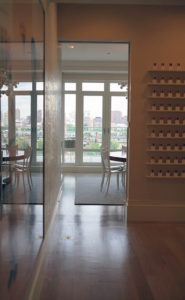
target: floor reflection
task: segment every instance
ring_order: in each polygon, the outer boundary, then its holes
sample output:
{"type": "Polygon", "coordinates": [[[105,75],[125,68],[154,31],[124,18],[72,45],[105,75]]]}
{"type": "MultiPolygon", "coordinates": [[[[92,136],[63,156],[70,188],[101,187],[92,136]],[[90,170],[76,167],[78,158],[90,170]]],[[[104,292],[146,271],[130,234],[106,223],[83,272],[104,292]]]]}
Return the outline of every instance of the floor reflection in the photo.
{"type": "Polygon", "coordinates": [[[34,267],[39,250],[42,242],[43,226],[43,209],[42,205],[7,205],[5,204],[1,206],[0,233],[0,283],[1,299],[23,299],[28,288],[29,282],[33,275],[34,267]]]}
{"type": "Polygon", "coordinates": [[[20,178],[20,181],[18,187],[17,184],[13,181],[8,184],[3,185],[3,203],[6,204],[42,204],[43,202],[43,192],[42,194],[43,188],[43,174],[41,173],[32,173],[32,180],[31,189],[27,181],[25,181],[24,185],[23,182],[20,178]]]}

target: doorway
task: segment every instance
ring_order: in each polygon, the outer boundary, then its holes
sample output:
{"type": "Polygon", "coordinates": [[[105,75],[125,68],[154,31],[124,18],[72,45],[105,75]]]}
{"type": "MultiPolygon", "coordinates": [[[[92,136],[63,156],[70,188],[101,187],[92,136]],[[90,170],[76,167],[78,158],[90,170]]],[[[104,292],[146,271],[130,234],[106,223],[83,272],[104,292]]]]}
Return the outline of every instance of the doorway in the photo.
{"type": "MultiPolygon", "coordinates": [[[[64,174],[69,173],[75,173],[76,182],[79,182],[79,176],[84,177],[84,173],[89,175],[84,178],[86,179],[95,176],[92,174],[99,174],[99,181],[101,181],[102,160],[101,155],[102,148],[106,148],[111,152],[113,151],[118,153],[124,148],[127,153],[128,135],[128,76],[129,54],[129,43],[91,43],[63,42],[58,45],[61,49],[62,65],[63,104],[62,106],[62,170],[64,174]]],[[[126,184],[124,189],[124,201],[126,198],[126,184]]],[[[112,162],[115,167],[120,163],[112,162]]],[[[115,191],[116,185],[112,182],[115,191]]],[[[112,195],[111,194],[112,187],[108,194],[112,195]]],[[[94,181],[94,177],[90,181],[94,181]]],[[[120,191],[120,199],[122,198],[120,191]]],[[[86,186],[90,185],[87,182],[86,186]]]]}

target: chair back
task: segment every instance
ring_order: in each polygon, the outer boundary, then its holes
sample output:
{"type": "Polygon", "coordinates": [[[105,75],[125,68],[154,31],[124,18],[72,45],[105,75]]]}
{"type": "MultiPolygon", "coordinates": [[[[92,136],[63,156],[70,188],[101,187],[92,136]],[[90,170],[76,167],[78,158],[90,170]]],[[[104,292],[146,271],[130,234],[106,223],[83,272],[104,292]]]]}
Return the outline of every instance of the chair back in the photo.
{"type": "Polygon", "coordinates": [[[106,171],[110,169],[110,165],[109,152],[107,148],[103,148],[101,151],[102,165],[103,171],[106,171]]]}
{"type": "Polygon", "coordinates": [[[9,145],[11,146],[7,145],[6,146],[6,150],[10,156],[15,156],[18,150],[18,145],[9,145]]]}
{"type": "Polygon", "coordinates": [[[127,152],[127,146],[122,145],[122,152],[127,152]]]}
{"type": "Polygon", "coordinates": [[[32,149],[33,148],[29,147],[28,148],[24,150],[24,167],[28,169],[30,169],[31,165],[31,161],[32,149]]]}

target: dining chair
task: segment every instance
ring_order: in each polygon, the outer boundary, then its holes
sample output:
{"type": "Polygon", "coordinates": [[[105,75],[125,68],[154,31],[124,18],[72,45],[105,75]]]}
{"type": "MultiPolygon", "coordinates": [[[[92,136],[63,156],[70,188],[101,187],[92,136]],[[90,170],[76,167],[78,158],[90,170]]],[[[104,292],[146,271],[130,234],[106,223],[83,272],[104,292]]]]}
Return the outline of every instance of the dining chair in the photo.
{"type": "MultiPolygon", "coordinates": [[[[122,174],[122,181],[124,186],[125,186],[126,176],[127,162],[124,162],[123,165],[124,172],[122,174]]],[[[128,153],[127,152],[127,146],[123,145],[122,146],[122,152],[128,153]]]]}
{"type": "MultiPolygon", "coordinates": [[[[103,148],[101,151],[102,167],[102,176],[101,187],[101,191],[102,191],[104,183],[105,178],[107,175],[107,188],[106,192],[108,192],[110,184],[110,179],[112,174],[116,174],[117,176],[117,187],[119,190],[119,174],[121,174],[123,176],[123,172],[125,172],[123,167],[121,166],[112,166],[110,165],[109,152],[107,148],[103,148]]],[[[125,181],[123,179],[125,176],[123,177],[122,178],[122,183],[123,185],[125,181]]]]}
{"type": "MultiPolygon", "coordinates": [[[[6,144],[6,151],[8,154],[10,156],[14,158],[16,155],[18,151],[18,146],[19,145],[15,144],[10,145],[6,144]]],[[[6,167],[6,169],[7,167],[10,175],[10,183],[11,181],[12,175],[14,172],[16,162],[16,158],[15,159],[14,161],[13,159],[10,161],[5,163],[6,167]]]]}
{"type": "Polygon", "coordinates": [[[32,182],[31,171],[31,165],[32,149],[33,148],[29,147],[28,148],[24,150],[24,158],[22,162],[15,164],[15,181],[17,182],[17,186],[19,186],[20,176],[21,174],[22,176],[22,177],[24,188],[25,186],[25,182],[24,177],[26,176],[30,189],[31,187],[32,182]]]}
{"type": "Polygon", "coordinates": [[[15,156],[18,150],[18,145],[16,144],[10,145],[6,144],[6,151],[10,154],[8,155],[15,156]]]}
{"type": "Polygon", "coordinates": [[[122,152],[127,152],[127,146],[122,145],[122,152]]]}

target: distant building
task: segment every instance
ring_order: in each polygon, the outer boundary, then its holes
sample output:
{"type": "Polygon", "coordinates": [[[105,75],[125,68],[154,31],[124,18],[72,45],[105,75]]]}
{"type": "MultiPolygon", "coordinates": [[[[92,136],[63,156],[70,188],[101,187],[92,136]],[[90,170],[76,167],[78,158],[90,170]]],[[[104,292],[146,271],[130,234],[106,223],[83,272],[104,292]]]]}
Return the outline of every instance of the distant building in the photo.
{"type": "Polygon", "coordinates": [[[16,121],[20,121],[20,109],[18,107],[16,110],[16,121]]]}
{"type": "Polygon", "coordinates": [[[27,124],[31,124],[31,116],[27,116],[25,122],[27,124]]]}
{"type": "Polygon", "coordinates": [[[112,123],[121,124],[122,122],[122,112],[120,111],[112,111],[111,114],[111,121],[112,123]]]}
{"type": "Polygon", "coordinates": [[[3,122],[2,122],[4,126],[8,126],[8,112],[5,112],[3,118],[3,122]]]}
{"type": "Polygon", "coordinates": [[[41,123],[42,121],[42,110],[38,110],[37,113],[37,123],[41,123]]]}
{"type": "Polygon", "coordinates": [[[84,126],[91,127],[93,127],[93,121],[89,116],[85,116],[84,119],[84,126]]]}
{"type": "Polygon", "coordinates": [[[121,120],[121,123],[125,125],[129,124],[128,123],[127,116],[123,116],[121,120]]]}
{"type": "Polygon", "coordinates": [[[95,117],[93,120],[93,127],[102,127],[102,118],[100,117],[95,117]]]}

